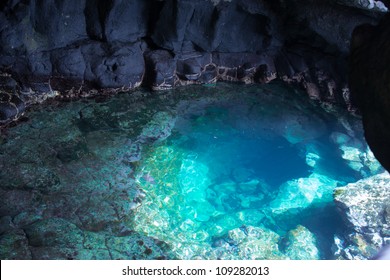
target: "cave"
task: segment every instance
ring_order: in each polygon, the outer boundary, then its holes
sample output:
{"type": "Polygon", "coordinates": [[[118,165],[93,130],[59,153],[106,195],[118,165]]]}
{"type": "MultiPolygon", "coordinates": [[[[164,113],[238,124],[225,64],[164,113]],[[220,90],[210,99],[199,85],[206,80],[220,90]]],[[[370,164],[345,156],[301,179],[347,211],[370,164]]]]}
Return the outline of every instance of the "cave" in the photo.
{"type": "Polygon", "coordinates": [[[359,0],[191,0],[80,0],[7,0],[0,5],[0,259],[104,259],[145,260],[149,259],[270,260],[366,259],[377,258],[378,251],[390,244],[390,165],[390,30],[389,1],[359,0]]]}

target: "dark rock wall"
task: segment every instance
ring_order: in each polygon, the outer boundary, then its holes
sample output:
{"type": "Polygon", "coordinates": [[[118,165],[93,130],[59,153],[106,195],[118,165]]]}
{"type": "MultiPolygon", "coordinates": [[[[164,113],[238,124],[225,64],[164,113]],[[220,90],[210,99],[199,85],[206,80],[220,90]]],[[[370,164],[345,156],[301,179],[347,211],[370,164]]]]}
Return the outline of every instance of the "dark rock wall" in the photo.
{"type": "Polygon", "coordinates": [[[390,67],[390,17],[388,14],[377,27],[366,25],[361,26],[354,31],[351,49],[349,73],[351,91],[355,100],[361,111],[363,118],[363,122],[365,133],[365,137],[375,156],[387,170],[390,170],[390,67]]]}
{"type": "Polygon", "coordinates": [[[160,47],[179,53],[192,50],[199,50],[207,52],[263,52],[279,48],[281,45],[276,27],[276,15],[267,6],[263,1],[241,1],[221,2],[216,6],[210,1],[199,0],[191,1],[177,1],[167,1],[161,12],[154,31],[152,35],[152,40],[160,47]]]}
{"type": "Polygon", "coordinates": [[[311,97],[326,102],[340,103],[351,108],[346,76],[347,57],[351,32],[356,26],[363,23],[376,23],[383,13],[372,11],[366,7],[351,8],[351,1],[303,0],[299,1],[241,0],[77,0],[60,1],[56,0],[4,0],[0,7],[0,97],[2,101],[0,108],[0,122],[4,123],[19,117],[27,105],[57,96],[86,96],[100,92],[113,92],[132,89],[142,84],[155,89],[163,89],[195,83],[213,83],[219,80],[250,83],[257,82],[263,83],[278,78],[290,83],[296,83],[305,89],[311,97]],[[15,102],[9,102],[10,94],[15,102]]]}

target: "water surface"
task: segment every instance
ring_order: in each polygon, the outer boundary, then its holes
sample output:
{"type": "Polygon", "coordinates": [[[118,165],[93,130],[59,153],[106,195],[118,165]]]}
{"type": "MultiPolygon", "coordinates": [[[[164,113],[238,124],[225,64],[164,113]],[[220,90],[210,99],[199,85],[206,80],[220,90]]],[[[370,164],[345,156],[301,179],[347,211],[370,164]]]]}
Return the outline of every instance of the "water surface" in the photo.
{"type": "Polygon", "coordinates": [[[230,84],[218,84],[218,86],[194,86],[158,93],[142,91],[119,95],[105,100],[86,100],[49,105],[29,112],[29,121],[9,129],[0,146],[1,171],[0,184],[4,202],[1,211],[3,217],[11,217],[19,228],[28,228],[31,239],[52,231],[52,227],[69,223],[76,226],[84,237],[67,242],[58,240],[75,232],[57,232],[50,244],[44,240],[32,242],[33,252],[35,247],[55,247],[59,250],[48,258],[61,258],[61,250],[72,248],[88,251],[81,258],[133,258],[230,259],[333,259],[332,248],[334,234],[342,234],[345,227],[336,210],[332,200],[333,189],[375,174],[382,170],[365,143],[360,120],[341,109],[322,106],[308,99],[302,92],[280,84],[246,86],[230,84]],[[132,238],[121,250],[106,241],[115,238],[116,244],[125,237],[132,238]],[[107,250],[110,254],[98,254],[95,250],[107,250]],[[92,239],[87,249],[85,245],[86,237],[92,239]]]}

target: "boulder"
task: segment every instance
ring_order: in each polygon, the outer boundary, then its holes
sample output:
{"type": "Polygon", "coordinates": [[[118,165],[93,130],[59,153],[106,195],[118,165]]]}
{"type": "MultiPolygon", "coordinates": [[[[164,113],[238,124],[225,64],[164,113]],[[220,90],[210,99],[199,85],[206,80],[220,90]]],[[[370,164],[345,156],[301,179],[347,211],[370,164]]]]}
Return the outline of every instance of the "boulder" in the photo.
{"type": "Polygon", "coordinates": [[[321,174],[313,173],[309,177],[296,179],[288,181],[280,186],[280,189],[275,199],[269,205],[274,213],[293,213],[298,212],[315,205],[328,203],[332,201],[332,194],[334,189],[338,185],[338,181],[321,174]]]}
{"type": "Polygon", "coordinates": [[[150,142],[161,141],[169,137],[171,134],[177,118],[170,113],[161,111],[163,112],[157,112],[153,117],[151,121],[146,125],[144,127],[138,139],[141,143],[150,142]]]}
{"type": "Polygon", "coordinates": [[[172,55],[168,51],[164,50],[156,50],[144,53],[145,61],[145,65],[146,69],[145,76],[143,82],[154,90],[159,90],[172,88],[175,83],[175,75],[176,65],[175,60],[172,55]]]}
{"type": "Polygon", "coordinates": [[[22,100],[17,94],[11,94],[0,90],[0,125],[7,122],[11,120],[15,120],[22,116],[26,108],[26,104],[22,100]]]}
{"type": "Polygon", "coordinates": [[[344,238],[340,255],[345,258],[371,258],[384,244],[389,244],[390,240],[390,175],[386,172],[346,185],[348,186],[336,188],[334,192],[334,199],[338,209],[349,227],[350,231],[344,238]]]}
{"type": "Polygon", "coordinates": [[[290,259],[295,260],[319,260],[319,251],[316,245],[316,239],[313,233],[311,233],[305,226],[299,225],[294,229],[289,231],[284,238],[283,242],[286,246],[285,253],[290,259]]]}
{"type": "Polygon", "coordinates": [[[93,83],[98,88],[116,88],[131,89],[139,86],[142,81],[144,73],[144,63],[142,47],[141,43],[128,44],[124,45],[112,46],[102,43],[94,43],[82,46],[82,52],[85,62],[86,68],[83,79],[93,83]]]}
{"type": "Polygon", "coordinates": [[[289,259],[279,249],[278,245],[280,238],[278,234],[271,230],[266,228],[261,227],[243,226],[229,231],[228,235],[231,240],[230,243],[238,247],[238,256],[235,256],[242,260],[247,260],[249,259],[256,260],[289,259]]]}

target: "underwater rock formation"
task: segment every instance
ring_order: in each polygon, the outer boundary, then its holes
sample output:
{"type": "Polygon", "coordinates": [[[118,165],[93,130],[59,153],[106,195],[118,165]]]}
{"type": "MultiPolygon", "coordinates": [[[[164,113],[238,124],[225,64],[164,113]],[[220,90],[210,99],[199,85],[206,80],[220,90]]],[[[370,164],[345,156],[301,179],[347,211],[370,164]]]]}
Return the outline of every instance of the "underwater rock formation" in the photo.
{"type": "MultiPolygon", "coordinates": [[[[137,233],[129,233],[122,236],[115,236],[89,231],[84,231],[80,229],[74,224],[64,219],[58,218],[53,218],[42,220],[31,225],[22,230],[17,228],[8,217],[1,217],[0,224],[6,223],[10,229],[3,233],[0,240],[0,257],[3,259],[39,259],[43,260],[48,259],[76,259],[80,260],[91,259],[159,259],[172,258],[172,256],[166,255],[164,245],[161,241],[155,240],[141,235],[137,233]]],[[[1,229],[4,229],[3,224],[1,229]]]]}
{"type": "MultiPolygon", "coordinates": [[[[129,126],[128,122],[133,120],[132,114],[140,107],[135,104],[131,105],[130,100],[116,102],[110,107],[75,102],[72,106],[62,111],[44,114],[45,120],[34,122],[33,128],[28,137],[21,137],[19,143],[1,137],[1,150],[7,153],[0,152],[0,259],[156,259],[175,258],[169,251],[168,244],[134,231],[130,225],[136,208],[140,206],[141,202],[145,195],[136,185],[132,177],[133,169],[131,163],[139,160],[141,151],[140,141],[132,141],[128,138],[138,125],[129,126]],[[118,138],[106,131],[112,130],[114,124],[124,132],[126,136],[118,138]],[[113,108],[117,108],[124,106],[115,116],[111,116],[113,108]],[[43,145],[36,132],[47,140],[43,145]],[[102,149],[104,143],[109,144],[109,149],[102,149]],[[82,163],[92,161],[92,165],[82,163]],[[75,114],[81,118],[74,119],[75,114]],[[8,157],[8,152],[14,156],[8,157]]],[[[145,130],[140,129],[133,133],[145,140],[156,140],[166,135],[168,122],[160,125],[150,116],[150,122],[145,121],[145,130]]],[[[21,134],[26,127],[20,124],[21,134]]],[[[142,118],[137,119],[142,122],[142,118]]]]}
{"type": "Polygon", "coordinates": [[[276,199],[272,202],[270,206],[273,212],[277,213],[290,212],[292,208],[298,211],[307,208],[313,204],[317,204],[321,203],[325,204],[332,201],[332,193],[334,188],[338,185],[337,181],[319,174],[313,174],[306,178],[301,178],[286,182],[280,187],[280,191],[276,199]]]}
{"type": "Polygon", "coordinates": [[[288,257],[293,260],[314,260],[319,259],[319,251],[316,245],[316,238],[308,229],[301,225],[298,225],[296,228],[288,232],[284,242],[286,246],[285,252],[288,257]]]}
{"type": "Polygon", "coordinates": [[[390,175],[386,172],[381,174],[370,177],[348,185],[344,187],[336,188],[334,194],[335,201],[340,213],[347,222],[350,228],[350,233],[342,237],[336,237],[335,242],[336,246],[335,251],[339,258],[346,259],[365,259],[373,257],[382,246],[389,244],[390,240],[390,175]]]}
{"type": "Polygon", "coordinates": [[[356,26],[363,23],[376,23],[386,9],[381,1],[326,1],[316,0],[294,1],[241,0],[223,1],[195,0],[111,1],[49,1],[33,0],[29,1],[3,1],[0,7],[0,88],[20,99],[22,104],[15,111],[13,101],[1,101],[0,112],[0,122],[4,123],[18,118],[28,104],[39,102],[49,97],[67,97],[90,96],[98,93],[124,91],[143,85],[156,89],[163,89],[195,83],[214,83],[219,80],[249,83],[256,82],[264,83],[277,78],[299,85],[305,89],[311,98],[343,104],[351,108],[346,76],[346,58],[349,47],[350,35],[356,26]]]}
{"type": "Polygon", "coordinates": [[[295,229],[290,230],[285,236],[281,236],[275,232],[267,228],[262,227],[244,226],[230,230],[225,238],[218,241],[214,254],[219,258],[223,259],[260,260],[272,260],[276,259],[283,260],[314,260],[319,259],[319,252],[316,246],[316,239],[310,231],[302,225],[298,225],[295,229]]]}

